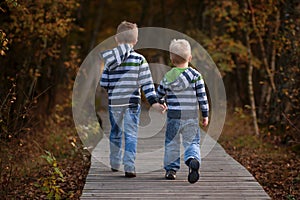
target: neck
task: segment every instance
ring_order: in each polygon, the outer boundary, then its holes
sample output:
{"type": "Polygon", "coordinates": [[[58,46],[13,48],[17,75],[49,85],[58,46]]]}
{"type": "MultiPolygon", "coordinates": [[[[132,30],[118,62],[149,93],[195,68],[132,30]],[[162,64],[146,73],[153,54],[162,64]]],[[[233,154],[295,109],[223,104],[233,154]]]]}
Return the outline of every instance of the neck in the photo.
{"type": "Polygon", "coordinates": [[[177,68],[187,68],[188,66],[188,62],[185,63],[179,64],[176,65],[177,68]]]}
{"type": "Polygon", "coordinates": [[[130,43],[118,43],[118,46],[124,44],[128,44],[132,49],[134,46],[134,44],[130,43]]]}

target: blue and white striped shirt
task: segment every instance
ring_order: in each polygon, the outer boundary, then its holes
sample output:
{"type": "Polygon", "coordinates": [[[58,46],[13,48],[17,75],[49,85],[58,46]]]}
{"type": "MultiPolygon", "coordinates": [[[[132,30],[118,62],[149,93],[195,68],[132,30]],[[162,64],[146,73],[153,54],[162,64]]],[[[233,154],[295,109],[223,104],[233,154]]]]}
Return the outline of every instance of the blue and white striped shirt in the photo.
{"type": "Polygon", "coordinates": [[[135,106],[140,104],[141,98],[141,89],[143,90],[146,97],[148,101],[151,105],[157,102],[157,97],[154,86],[149,66],[145,58],[140,54],[136,52],[127,44],[122,44],[112,50],[110,50],[100,53],[105,60],[105,65],[100,82],[100,85],[106,89],[108,93],[109,103],[110,106],[121,106],[125,105],[130,106],[135,106]]]}
{"type": "Polygon", "coordinates": [[[189,67],[181,73],[177,75],[175,79],[171,81],[167,79],[172,74],[177,74],[173,72],[177,69],[174,68],[167,72],[163,79],[158,87],[158,97],[160,98],[165,97],[166,102],[168,107],[168,112],[167,116],[170,118],[181,119],[185,119],[198,118],[199,105],[200,106],[203,117],[208,117],[209,106],[205,89],[205,85],[201,74],[197,71],[189,67]]]}

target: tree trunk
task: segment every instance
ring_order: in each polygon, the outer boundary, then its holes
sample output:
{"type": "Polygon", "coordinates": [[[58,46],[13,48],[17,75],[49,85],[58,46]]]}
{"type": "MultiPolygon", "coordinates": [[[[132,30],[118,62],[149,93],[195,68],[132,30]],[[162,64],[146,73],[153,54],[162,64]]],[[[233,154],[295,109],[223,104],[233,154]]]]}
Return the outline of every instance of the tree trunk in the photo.
{"type": "MultiPolygon", "coordinates": [[[[277,48],[275,44],[274,45],[274,41],[271,46],[272,48],[271,54],[270,67],[272,72],[273,80],[274,82],[274,78],[276,70],[276,52],[277,48]]],[[[277,9],[275,19],[276,17],[274,32],[273,31],[272,41],[276,39],[277,38],[273,38],[278,36],[278,35],[280,24],[280,11],[281,10],[277,9]]],[[[273,117],[273,120],[270,121],[280,121],[280,117],[282,114],[283,113],[279,110],[281,109],[275,109],[269,108],[270,116],[273,117]]],[[[271,99],[271,97],[272,91],[268,92],[270,93],[269,99],[271,99]]],[[[275,107],[278,108],[277,104],[275,101],[275,107]]],[[[277,95],[279,94],[275,91],[276,92],[275,95],[277,95]]],[[[270,100],[269,101],[270,103],[270,100]]]]}
{"type": "Polygon", "coordinates": [[[254,93],[253,84],[252,76],[253,72],[252,57],[250,44],[249,40],[249,36],[247,32],[246,40],[247,40],[248,58],[248,87],[250,102],[251,106],[251,110],[253,121],[254,128],[256,136],[257,135],[259,135],[259,130],[257,122],[256,108],[255,103],[254,93]]]}
{"type": "Polygon", "coordinates": [[[269,92],[268,90],[272,87],[269,87],[268,83],[264,83],[261,87],[261,94],[259,103],[258,114],[258,118],[260,122],[261,123],[265,123],[266,119],[265,115],[266,101],[267,95],[269,92]]]}
{"type": "Polygon", "coordinates": [[[90,51],[95,47],[95,43],[97,38],[97,34],[98,35],[101,22],[102,15],[103,11],[103,7],[106,5],[102,5],[105,3],[100,2],[98,6],[98,10],[97,8],[96,11],[97,14],[95,22],[94,27],[92,34],[89,50],[90,51]]]}
{"type": "MultiPolygon", "coordinates": [[[[266,99],[264,100],[264,104],[262,105],[266,111],[269,111],[270,105],[270,100],[272,95],[272,91],[276,91],[276,88],[274,80],[274,75],[275,71],[272,70],[269,64],[263,40],[256,23],[255,15],[254,14],[254,10],[252,6],[252,1],[250,0],[248,0],[248,5],[251,15],[251,21],[253,28],[254,32],[256,35],[257,36],[259,45],[261,50],[263,65],[266,71],[269,81],[269,83],[267,83],[266,95],[266,99]]],[[[265,116],[261,116],[259,117],[263,117],[265,116]]]]}
{"type": "Polygon", "coordinates": [[[246,42],[248,58],[248,86],[249,98],[251,107],[251,111],[253,120],[254,130],[256,135],[258,136],[259,134],[259,129],[257,121],[256,108],[254,95],[253,82],[252,76],[253,74],[252,55],[252,54],[250,42],[249,33],[247,29],[246,31],[246,42]]]}
{"type": "Polygon", "coordinates": [[[271,86],[273,91],[276,91],[276,88],[274,80],[274,71],[271,70],[269,64],[264,44],[263,39],[261,35],[257,26],[255,17],[254,12],[254,10],[252,6],[252,1],[250,0],[248,0],[248,5],[251,15],[251,20],[253,28],[254,31],[257,36],[261,51],[262,55],[263,64],[266,70],[269,80],[271,86]]]}

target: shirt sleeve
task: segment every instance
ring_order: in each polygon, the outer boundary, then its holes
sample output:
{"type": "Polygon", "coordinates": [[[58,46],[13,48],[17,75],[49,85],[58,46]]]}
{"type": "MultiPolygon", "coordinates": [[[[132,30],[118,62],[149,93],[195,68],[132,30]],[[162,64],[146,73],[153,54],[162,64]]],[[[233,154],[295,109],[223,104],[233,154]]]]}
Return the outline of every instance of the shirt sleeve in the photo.
{"type": "Polygon", "coordinates": [[[108,75],[109,75],[108,69],[105,65],[105,67],[102,74],[100,81],[100,86],[106,89],[107,90],[108,90],[109,84],[109,79],[108,75]]]}
{"type": "Polygon", "coordinates": [[[144,59],[143,59],[140,66],[139,73],[138,83],[141,87],[147,99],[150,104],[151,105],[158,102],[158,99],[156,94],[150,69],[148,64],[146,60],[144,59]]]}
{"type": "Polygon", "coordinates": [[[196,93],[197,97],[200,108],[202,113],[202,117],[208,117],[209,113],[209,106],[207,97],[205,88],[205,84],[203,79],[201,75],[200,75],[196,82],[195,81],[196,93]]]}
{"type": "Polygon", "coordinates": [[[163,80],[161,80],[159,85],[157,89],[157,93],[158,99],[160,99],[164,97],[165,97],[166,93],[165,89],[163,85],[163,80]]]}

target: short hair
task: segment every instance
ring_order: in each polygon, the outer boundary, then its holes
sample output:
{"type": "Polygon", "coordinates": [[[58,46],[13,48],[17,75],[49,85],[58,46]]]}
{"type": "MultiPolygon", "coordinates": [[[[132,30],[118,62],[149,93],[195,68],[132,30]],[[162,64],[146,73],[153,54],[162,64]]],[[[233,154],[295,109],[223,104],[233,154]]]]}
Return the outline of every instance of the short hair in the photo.
{"type": "Polygon", "coordinates": [[[117,28],[117,33],[116,37],[119,43],[133,43],[137,42],[138,34],[138,29],[136,24],[135,23],[131,23],[126,21],[124,21],[119,24],[117,28]]]}
{"type": "Polygon", "coordinates": [[[175,64],[181,64],[187,62],[189,58],[191,55],[191,47],[188,41],[184,39],[173,39],[171,42],[169,47],[170,57],[174,65],[175,64]]]}

